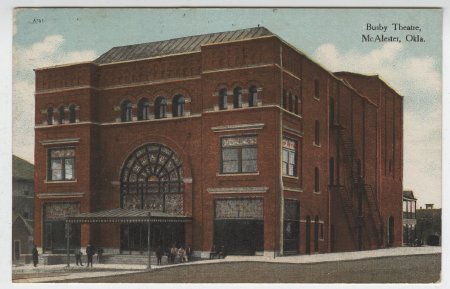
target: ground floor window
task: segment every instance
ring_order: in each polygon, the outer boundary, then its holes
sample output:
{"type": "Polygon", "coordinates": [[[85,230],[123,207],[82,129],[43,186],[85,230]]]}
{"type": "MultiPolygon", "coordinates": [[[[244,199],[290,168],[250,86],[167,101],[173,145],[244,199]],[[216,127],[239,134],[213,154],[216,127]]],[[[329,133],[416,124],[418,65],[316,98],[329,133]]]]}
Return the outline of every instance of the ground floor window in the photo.
{"type": "MultiPolygon", "coordinates": [[[[65,217],[76,214],[80,212],[79,203],[70,203],[62,202],[60,203],[49,203],[44,205],[44,221],[43,244],[44,252],[59,253],[65,253],[67,249],[67,243],[65,225],[65,217]]],[[[70,224],[70,249],[73,250],[80,247],[80,224],[70,224]]]]}
{"type": "Polygon", "coordinates": [[[232,198],[228,199],[221,199],[215,200],[214,242],[217,247],[224,247],[225,253],[229,255],[251,255],[264,250],[264,232],[263,209],[263,199],[257,198],[232,198]]]}
{"type": "MultiPolygon", "coordinates": [[[[150,228],[151,244],[151,249],[153,250],[160,246],[163,252],[168,253],[174,244],[177,248],[191,245],[185,243],[185,223],[153,223],[150,228]]],[[[130,224],[121,224],[121,253],[125,254],[135,252],[143,253],[148,251],[148,223],[132,223],[130,224]]]]}
{"type": "Polygon", "coordinates": [[[285,254],[294,253],[298,253],[299,241],[299,201],[295,200],[290,200],[286,199],[284,202],[284,217],[283,248],[285,254]]]}

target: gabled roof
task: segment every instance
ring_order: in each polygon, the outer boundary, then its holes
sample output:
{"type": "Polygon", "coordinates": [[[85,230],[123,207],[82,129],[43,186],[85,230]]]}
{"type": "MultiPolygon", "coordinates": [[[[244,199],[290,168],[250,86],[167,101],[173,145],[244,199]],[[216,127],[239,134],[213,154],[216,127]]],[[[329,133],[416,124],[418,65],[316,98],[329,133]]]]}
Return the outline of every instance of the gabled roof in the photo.
{"type": "Polygon", "coordinates": [[[403,198],[415,200],[417,200],[414,196],[414,195],[413,191],[409,190],[405,191],[403,191],[403,198]]]}
{"type": "Polygon", "coordinates": [[[34,178],[34,165],[14,155],[12,157],[12,175],[14,179],[33,180],[34,178]]]}
{"type": "Polygon", "coordinates": [[[274,34],[264,27],[256,27],[252,28],[223,32],[184,37],[161,41],[131,45],[115,47],[103,54],[93,62],[97,64],[103,64],[126,61],[176,54],[200,51],[201,46],[207,44],[218,43],[243,40],[274,35],[274,34]]]}
{"type": "Polygon", "coordinates": [[[11,226],[16,227],[16,222],[21,222],[27,230],[30,235],[34,234],[33,233],[33,225],[31,224],[19,214],[13,214],[12,221],[13,225],[11,226]]]}

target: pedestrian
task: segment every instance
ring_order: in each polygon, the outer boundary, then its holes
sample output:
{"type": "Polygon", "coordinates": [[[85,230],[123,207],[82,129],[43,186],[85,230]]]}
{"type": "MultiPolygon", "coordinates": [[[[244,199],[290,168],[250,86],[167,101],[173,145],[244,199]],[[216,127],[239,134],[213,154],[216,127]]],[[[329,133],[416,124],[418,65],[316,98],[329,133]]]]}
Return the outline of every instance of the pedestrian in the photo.
{"type": "Polygon", "coordinates": [[[173,265],[175,263],[175,259],[177,255],[177,247],[176,249],[175,245],[172,245],[170,252],[170,260],[173,265]]]}
{"type": "Polygon", "coordinates": [[[100,263],[102,262],[102,259],[104,250],[102,248],[98,248],[97,251],[97,262],[100,263]]]}
{"type": "Polygon", "coordinates": [[[82,253],[80,249],[78,249],[75,253],[76,263],[77,267],[80,263],[81,266],[83,266],[81,256],[82,258],[82,253]]]}
{"type": "Polygon", "coordinates": [[[35,244],[32,250],[32,255],[34,267],[37,267],[39,254],[37,248],[35,244]]]}
{"type": "Polygon", "coordinates": [[[95,251],[92,245],[90,244],[89,243],[87,247],[86,248],[87,262],[87,266],[88,268],[90,263],[92,269],[93,265],[93,256],[95,252],[95,251]]]}
{"type": "Polygon", "coordinates": [[[217,254],[218,253],[217,250],[216,246],[217,245],[213,244],[210,250],[210,254],[209,259],[210,259],[214,258],[217,254]]]}
{"type": "Polygon", "coordinates": [[[181,264],[182,263],[185,261],[185,251],[183,247],[180,247],[178,250],[178,256],[181,264]]]}
{"type": "Polygon", "coordinates": [[[186,246],[185,253],[187,263],[189,261],[191,261],[191,256],[192,252],[190,247],[188,246],[186,246]]]}
{"type": "Polygon", "coordinates": [[[159,247],[158,245],[157,251],[156,249],[157,265],[162,265],[162,260],[163,252],[160,245],[159,247]]]}

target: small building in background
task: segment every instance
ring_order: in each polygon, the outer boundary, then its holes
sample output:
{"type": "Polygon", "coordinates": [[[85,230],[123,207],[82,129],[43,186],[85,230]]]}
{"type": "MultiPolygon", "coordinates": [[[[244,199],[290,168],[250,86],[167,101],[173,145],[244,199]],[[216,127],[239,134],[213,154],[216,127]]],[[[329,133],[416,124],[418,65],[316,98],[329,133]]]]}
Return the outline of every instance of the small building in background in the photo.
{"type": "Polygon", "coordinates": [[[403,192],[403,222],[402,220],[403,226],[403,244],[410,245],[414,244],[416,237],[416,223],[417,225],[416,216],[416,204],[417,200],[414,196],[413,191],[408,190],[403,192]]]}
{"type": "Polygon", "coordinates": [[[417,210],[416,214],[416,218],[417,222],[416,229],[417,238],[421,240],[426,244],[432,246],[437,246],[441,245],[441,209],[434,209],[432,204],[425,204],[425,210],[421,207],[417,210]]]}
{"type": "Polygon", "coordinates": [[[12,156],[12,175],[13,179],[12,186],[12,258],[13,262],[24,260],[25,256],[31,254],[33,244],[34,208],[34,165],[14,155],[12,156]]]}

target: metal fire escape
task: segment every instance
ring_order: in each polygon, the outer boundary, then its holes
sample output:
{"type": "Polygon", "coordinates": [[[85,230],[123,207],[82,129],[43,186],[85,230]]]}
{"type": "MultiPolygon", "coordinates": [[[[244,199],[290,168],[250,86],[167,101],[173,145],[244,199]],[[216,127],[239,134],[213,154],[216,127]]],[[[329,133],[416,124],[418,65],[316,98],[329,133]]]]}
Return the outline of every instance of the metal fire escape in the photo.
{"type": "Polygon", "coordinates": [[[366,183],[364,178],[359,171],[361,171],[353,141],[351,137],[345,134],[346,129],[340,125],[333,125],[332,127],[336,134],[339,151],[345,164],[346,172],[346,177],[343,184],[332,185],[331,187],[334,192],[337,192],[341,200],[342,205],[352,237],[353,242],[356,248],[362,249],[362,232],[364,231],[371,245],[377,247],[381,247],[383,242],[383,223],[377,200],[375,191],[371,185],[366,183]],[[368,211],[364,212],[363,205],[367,204],[368,211]]]}

